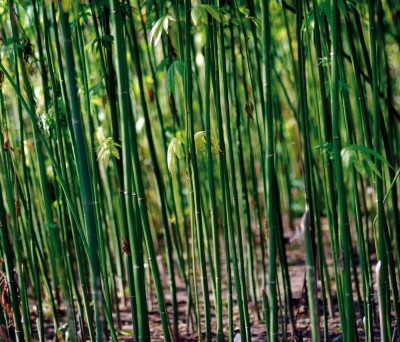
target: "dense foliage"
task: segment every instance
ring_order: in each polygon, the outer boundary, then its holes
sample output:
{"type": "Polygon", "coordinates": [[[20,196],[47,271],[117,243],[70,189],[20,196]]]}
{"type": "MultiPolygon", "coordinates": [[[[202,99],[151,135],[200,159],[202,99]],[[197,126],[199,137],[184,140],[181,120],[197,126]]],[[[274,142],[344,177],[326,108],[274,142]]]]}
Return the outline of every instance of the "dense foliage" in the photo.
{"type": "Polygon", "coordinates": [[[0,339],[47,341],[52,326],[57,340],[117,340],[120,334],[131,334],[137,340],[150,340],[154,331],[149,321],[149,306],[155,299],[165,341],[177,340],[188,331],[180,325],[178,291],[185,293],[186,323],[194,325],[199,340],[233,340],[236,326],[243,342],[252,340],[251,325],[263,321],[268,341],[285,340],[308,333],[315,342],[338,333],[328,320],[337,315],[344,341],[399,339],[400,213],[400,82],[400,4],[395,0],[314,0],[260,1],[96,0],[92,1],[10,0],[0,3],[0,224],[1,304],[0,339]],[[300,230],[310,331],[298,330],[292,291],[287,237],[300,230]],[[121,329],[121,310],[130,307],[132,331],[121,329]]]}

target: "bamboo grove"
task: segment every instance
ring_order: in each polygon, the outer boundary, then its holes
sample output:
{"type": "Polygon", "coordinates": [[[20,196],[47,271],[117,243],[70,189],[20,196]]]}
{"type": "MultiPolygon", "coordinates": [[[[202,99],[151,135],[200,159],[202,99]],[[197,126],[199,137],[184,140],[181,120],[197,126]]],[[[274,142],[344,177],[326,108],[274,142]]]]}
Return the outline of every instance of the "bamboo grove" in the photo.
{"type": "Polygon", "coordinates": [[[0,3],[0,241],[1,291],[0,340],[117,341],[127,334],[139,341],[155,340],[157,330],[164,341],[177,341],[189,335],[199,340],[230,340],[253,340],[284,341],[302,337],[317,342],[341,335],[343,341],[399,340],[400,224],[400,133],[400,4],[394,0],[275,0],[196,0],[96,0],[90,1],[10,0],[0,3]],[[291,243],[287,237],[300,229],[301,243],[296,246],[303,264],[304,289],[301,295],[306,307],[307,329],[299,327],[299,308],[293,291],[291,243]],[[131,330],[122,329],[122,316],[128,310],[131,330]],[[149,318],[156,311],[156,323],[149,318]]]}

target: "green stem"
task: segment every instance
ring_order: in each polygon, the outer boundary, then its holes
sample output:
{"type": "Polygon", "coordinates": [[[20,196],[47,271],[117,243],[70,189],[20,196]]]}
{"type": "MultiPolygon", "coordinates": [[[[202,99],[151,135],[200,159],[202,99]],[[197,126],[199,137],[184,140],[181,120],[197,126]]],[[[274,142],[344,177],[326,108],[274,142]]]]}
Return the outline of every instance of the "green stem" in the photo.
{"type": "Polygon", "coordinates": [[[332,80],[331,89],[331,103],[333,150],[333,157],[334,175],[337,193],[337,200],[339,219],[339,231],[340,253],[339,259],[343,260],[343,264],[341,269],[339,269],[339,275],[343,283],[344,313],[345,321],[342,320],[344,337],[348,341],[354,341],[358,339],[358,335],[356,329],[354,309],[354,305],[352,297],[351,274],[351,242],[348,238],[349,223],[347,214],[346,199],[346,194],[343,179],[343,170],[341,156],[341,146],[339,126],[339,115],[341,111],[339,107],[339,71],[338,60],[341,56],[338,55],[339,49],[340,30],[338,25],[340,20],[340,15],[336,1],[331,1],[331,20],[332,42],[331,65],[332,80]]]}
{"type": "Polygon", "coordinates": [[[88,251],[91,272],[90,276],[92,291],[92,297],[94,301],[94,310],[96,329],[96,341],[100,341],[105,340],[103,302],[100,265],[98,251],[98,247],[97,225],[95,217],[95,212],[91,178],[89,172],[90,168],[87,150],[81,111],[77,94],[76,73],[70,26],[68,20],[69,16],[69,12],[64,12],[61,8],[61,21],[67,69],[69,96],[71,103],[72,124],[76,141],[76,152],[78,173],[80,180],[84,217],[88,243],[89,250],[88,251]]]}

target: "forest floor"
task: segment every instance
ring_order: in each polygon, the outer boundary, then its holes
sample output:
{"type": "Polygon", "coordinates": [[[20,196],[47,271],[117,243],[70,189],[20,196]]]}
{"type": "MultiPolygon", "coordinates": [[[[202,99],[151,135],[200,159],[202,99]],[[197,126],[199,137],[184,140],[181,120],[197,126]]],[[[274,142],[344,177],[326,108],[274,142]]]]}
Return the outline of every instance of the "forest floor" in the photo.
{"type": "MultiPolygon", "coordinates": [[[[295,334],[287,316],[287,335],[279,334],[279,341],[311,341],[311,329],[309,314],[305,292],[305,256],[303,240],[299,234],[287,229],[285,235],[290,281],[294,307],[295,325],[295,334]]],[[[183,282],[178,280],[177,288],[178,290],[177,298],[178,302],[178,317],[179,341],[198,341],[196,327],[192,324],[188,322],[187,307],[187,299],[183,282]]],[[[266,328],[265,321],[258,318],[256,311],[254,302],[249,301],[249,305],[252,341],[266,341],[266,328]]],[[[157,310],[157,302],[154,292],[151,299],[151,309],[149,313],[150,323],[151,340],[155,342],[164,341],[163,336],[160,316],[157,310]]],[[[342,341],[341,328],[338,307],[333,307],[334,316],[329,316],[327,322],[328,332],[327,340],[334,342],[342,341]]],[[[132,329],[130,311],[128,307],[121,307],[122,311],[121,320],[122,324],[121,331],[132,329]]],[[[320,328],[322,340],[324,340],[324,322],[322,316],[322,302],[319,298],[320,322],[320,328]]],[[[362,326],[362,320],[360,317],[357,321],[360,337],[359,341],[364,341],[362,326]]],[[[326,254],[327,264],[331,274],[333,274],[332,268],[332,255],[326,254]]],[[[233,320],[239,327],[239,316],[235,306],[235,300],[233,304],[234,308],[233,320]]],[[[160,269],[166,280],[163,284],[168,284],[166,268],[160,265],[160,269]]],[[[215,316],[212,314],[212,331],[216,331],[216,323],[215,316]]],[[[124,336],[120,336],[120,341],[133,341],[132,337],[124,336]]],[[[171,311],[171,298],[166,294],[166,299],[169,311],[171,311]]],[[[226,326],[224,329],[224,341],[227,341],[228,332],[226,326]]],[[[380,341],[379,331],[376,331],[374,341],[380,341]]],[[[329,244],[329,234],[327,230],[324,239],[329,244]]],[[[226,286],[223,290],[223,299],[227,299],[226,286]]],[[[320,299],[322,297],[319,281],[317,285],[320,299]]],[[[257,304],[262,312],[262,301],[257,304]]],[[[228,319],[224,317],[224,323],[228,319]]],[[[282,296],[283,301],[283,291],[281,288],[282,296]]],[[[165,292],[169,293],[167,287],[165,292]]],[[[201,292],[199,295],[201,301],[201,292]]]]}
{"type": "MultiPolygon", "coordinates": [[[[296,323],[297,339],[294,341],[311,341],[310,332],[310,322],[306,302],[304,295],[304,277],[305,273],[304,260],[299,259],[289,267],[289,269],[294,306],[294,311],[296,323]]],[[[179,341],[198,341],[196,327],[192,323],[188,324],[187,305],[187,297],[185,292],[184,283],[178,284],[178,325],[180,337],[179,341]]],[[[251,328],[252,341],[266,341],[266,330],[265,321],[258,319],[254,303],[249,301],[249,305],[251,328]]],[[[153,293],[152,304],[153,309],[149,312],[151,340],[155,342],[159,342],[164,341],[159,312],[157,310],[157,301],[153,293]]],[[[340,341],[340,339],[334,339],[340,337],[340,321],[338,317],[329,318],[329,329],[331,341],[340,341]]],[[[122,321],[121,331],[132,331],[130,308],[126,306],[121,308],[121,323],[122,321]]],[[[292,337],[293,335],[291,326],[287,324],[288,334],[286,337],[280,335],[280,341],[288,340],[293,341],[292,337]]],[[[236,302],[234,301],[234,308],[233,321],[239,325],[239,316],[235,306],[236,302]]],[[[118,340],[125,341],[133,341],[132,337],[126,336],[120,336],[118,340]]],[[[212,316],[212,331],[216,331],[216,323],[214,313],[212,316]]],[[[171,312],[171,298],[166,296],[168,308],[171,312]]],[[[224,330],[224,340],[227,340],[228,333],[227,326],[224,330]]],[[[293,248],[289,253],[297,257],[298,252],[293,248]]],[[[227,298],[227,293],[223,290],[223,298],[227,298]]],[[[258,303],[261,310],[263,303],[258,303]]],[[[226,316],[223,321],[227,321],[226,316]]]]}
{"type": "MultiPolygon", "coordinates": [[[[293,327],[290,323],[290,318],[286,317],[287,324],[286,335],[280,334],[279,341],[311,341],[311,327],[304,286],[305,276],[305,255],[302,236],[287,229],[285,233],[286,249],[293,303],[293,307],[295,322],[295,330],[293,334],[293,327]]],[[[178,319],[179,341],[185,342],[190,341],[198,341],[196,327],[192,319],[188,322],[187,305],[187,299],[184,282],[176,276],[177,287],[178,319]]],[[[329,316],[327,322],[327,339],[324,338],[324,322],[322,314],[322,298],[320,282],[317,283],[318,290],[320,317],[320,330],[322,339],[334,342],[342,341],[341,326],[337,307],[333,307],[334,316],[329,316]]],[[[120,310],[119,322],[115,316],[115,323],[119,341],[133,341],[132,334],[132,318],[128,301],[121,301],[119,306],[120,310]]],[[[156,342],[164,341],[159,311],[155,292],[152,288],[148,294],[150,329],[151,341],[156,342]]],[[[248,300],[252,341],[267,341],[265,320],[258,318],[254,302],[248,300]]],[[[172,323],[171,311],[172,311],[167,268],[159,261],[160,272],[165,284],[165,298],[170,317],[172,323]]],[[[54,341],[54,328],[49,320],[45,330],[46,341],[54,341]]],[[[235,297],[233,293],[233,322],[239,326],[239,317],[236,306],[235,297]]],[[[359,341],[364,341],[361,316],[356,318],[359,331],[359,341]]],[[[330,274],[333,274],[332,267],[332,256],[327,252],[326,259],[330,274]]],[[[227,299],[226,282],[222,279],[223,301],[227,299]]],[[[216,332],[216,320],[213,312],[211,319],[212,331],[216,332]]],[[[329,245],[329,235],[327,229],[324,233],[324,239],[329,245]]],[[[380,341],[379,331],[375,331],[374,341],[380,341]]],[[[223,331],[224,335],[224,341],[227,341],[228,331],[226,326],[223,331]]],[[[334,297],[334,279],[331,279],[332,294],[334,297]]],[[[257,304],[262,315],[262,301],[257,304]]],[[[224,323],[227,323],[227,313],[224,311],[224,323]]],[[[214,299],[210,294],[211,305],[214,299]]],[[[283,291],[281,287],[281,295],[283,301],[283,291]]],[[[202,296],[200,291],[199,295],[200,301],[202,296]]],[[[356,303],[356,293],[354,293],[355,303],[356,303]]],[[[204,336],[200,340],[205,341],[204,336]]],[[[280,279],[280,284],[284,283],[280,279]]],[[[296,220],[295,225],[299,223],[296,220]]]]}

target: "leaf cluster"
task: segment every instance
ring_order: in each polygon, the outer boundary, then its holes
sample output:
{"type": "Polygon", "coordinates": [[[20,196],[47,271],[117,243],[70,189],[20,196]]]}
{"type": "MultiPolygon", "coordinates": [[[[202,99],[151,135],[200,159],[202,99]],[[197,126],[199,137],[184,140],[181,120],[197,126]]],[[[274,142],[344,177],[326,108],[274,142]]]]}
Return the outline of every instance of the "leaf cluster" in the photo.
{"type": "MultiPolygon", "coordinates": [[[[372,149],[362,145],[351,144],[351,145],[344,147],[341,151],[341,156],[344,173],[346,178],[351,167],[354,167],[358,173],[360,173],[363,177],[367,176],[371,178],[375,175],[381,178],[383,177],[377,168],[373,158],[377,159],[388,166],[393,169],[392,165],[389,164],[383,156],[372,149]]],[[[326,158],[333,160],[334,158],[332,144],[328,142],[324,144],[317,146],[316,149],[320,151],[326,158]]]]}
{"type": "Polygon", "coordinates": [[[121,145],[115,142],[114,142],[112,137],[108,137],[101,141],[101,143],[99,147],[95,150],[98,156],[97,160],[102,161],[107,169],[109,162],[111,156],[113,156],[117,159],[120,159],[120,154],[118,148],[122,146],[121,145]]]}

